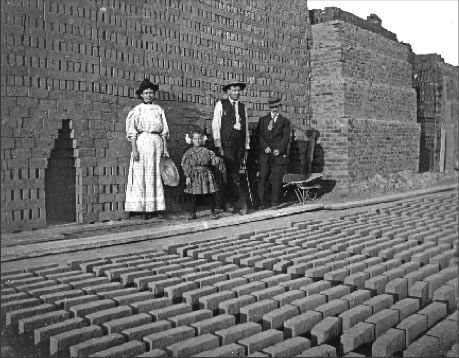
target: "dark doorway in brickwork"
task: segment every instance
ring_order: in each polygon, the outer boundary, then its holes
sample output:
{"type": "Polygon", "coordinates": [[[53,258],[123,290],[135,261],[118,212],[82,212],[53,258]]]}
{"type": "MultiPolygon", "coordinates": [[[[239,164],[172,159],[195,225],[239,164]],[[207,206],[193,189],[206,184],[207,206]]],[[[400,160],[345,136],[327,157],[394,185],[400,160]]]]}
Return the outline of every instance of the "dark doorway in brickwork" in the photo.
{"type": "Polygon", "coordinates": [[[421,122],[420,150],[419,165],[419,172],[431,171],[434,170],[435,157],[434,138],[434,126],[429,122],[421,122]]]}
{"type": "Polygon", "coordinates": [[[72,142],[70,124],[69,120],[63,120],[62,129],[58,131],[58,137],[55,141],[55,145],[51,152],[51,155],[48,161],[48,166],[45,172],[45,196],[46,218],[47,225],[56,225],[74,222],[76,221],[76,173],[74,153],[72,142]]]}

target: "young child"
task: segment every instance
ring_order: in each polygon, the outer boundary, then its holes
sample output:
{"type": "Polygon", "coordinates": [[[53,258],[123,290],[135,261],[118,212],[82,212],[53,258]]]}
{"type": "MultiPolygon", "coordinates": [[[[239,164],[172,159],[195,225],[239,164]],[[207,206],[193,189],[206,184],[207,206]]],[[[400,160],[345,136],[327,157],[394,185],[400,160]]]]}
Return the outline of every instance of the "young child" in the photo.
{"type": "Polygon", "coordinates": [[[210,201],[211,213],[213,219],[217,219],[216,208],[216,193],[219,189],[217,182],[212,171],[212,166],[222,173],[223,178],[226,178],[226,171],[223,160],[212,151],[204,147],[205,142],[207,138],[203,134],[200,130],[193,130],[191,138],[186,135],[187,144],[191,141],[193,146],[184,153],[181,164],[186,178],[186,185],[184,192],[192,195],[192,204],[191,213],[188,219],[192,220],[196,219],[196,214],[199,197],[209,197],[210,201]]]}

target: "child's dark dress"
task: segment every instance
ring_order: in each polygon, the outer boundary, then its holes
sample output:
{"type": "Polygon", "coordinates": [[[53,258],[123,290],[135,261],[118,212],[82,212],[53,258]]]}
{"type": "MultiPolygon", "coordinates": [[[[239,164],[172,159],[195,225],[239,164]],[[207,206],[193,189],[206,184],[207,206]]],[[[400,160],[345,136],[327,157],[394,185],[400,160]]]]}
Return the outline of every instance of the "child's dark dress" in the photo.
{"type": "Polygon", "coordinates": [[[185,187],[185,193],[196,195],[204,195],[214,193],[220,190],[212,172],[212,167],[216,167],[217,170],[225,176],[226,172],[223,159],[219,157],[213,152],[204,147],[193,147],[187,150],[183,156],[181,165],[185,175],[191,179],[191,185],[185,187]]]}
{"type": "Polygon", "coordinates": [[[223,159],[219,157],[213,152],[204,147],[193,147],[186,151],[182,158],[181,166],[184,172],[185,176],[190,178],[191,184],[186,186],[184,192],[193,195],[191,212],[192,218],[196,218],[197,202],[197,198],[200,196],[205,196],[210,195],[211,199],[211,210],[214,215],[215,211],[215,193],[219,190],[219,186],[212,169],[215,168],[220,177],[226,178],[226,171],[223,159]]]}

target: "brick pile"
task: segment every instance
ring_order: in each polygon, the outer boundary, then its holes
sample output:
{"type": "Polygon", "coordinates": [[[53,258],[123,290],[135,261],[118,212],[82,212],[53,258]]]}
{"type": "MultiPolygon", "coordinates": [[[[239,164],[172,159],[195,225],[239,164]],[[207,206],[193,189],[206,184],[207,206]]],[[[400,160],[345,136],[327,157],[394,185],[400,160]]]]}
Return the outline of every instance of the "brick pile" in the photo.
{"type": "Polygon", "coordinates": [[[67,265],[50,264],[1,274],[1,317],[7,344],[22,352],[67,356],[227,356],[233,354],[263,356],[420,356],[433,351],[441,355],[454,354],[457,336],[458,240],[458,198],[456,194],[446,198],[429,197],[409,200],[377,211],[348,214],[337,219],[299,222],[273,230],[257,230],[236,236],[166,245],[162,251],[145,251],[99,258],[69,261],[67,265]]]}
{"type": "MultiPolygon", "coordinates": [[[[258,118],[267,111],[267,98],[271,95],[282,95],[285,104],[283,110],[296,128],[303,128],[309,112],[309,44],[311,34],[306,2],[297,0],[285,3],[257,0],[249,3],[217,1],[129,1],[105,0],[96,2],[87,0],[72,4],[55,0],[49,1],[34,0],[2,2],[1,70],[2,160],[2,231],[43,227],[52,213],[50,208],[62,206],[67,194],[76,200],[65,217],[57,217],[57,221],[72,222],[86,222],[117,220],[127,217],[124,211],[125,189],[130,151],[125,135],[125,119],[128,112],[139,101],[133,99],[135,90],[145,75],[161,86],[156,100],[165,110],[171,133],[169,148],[173,160],[178,164],[185,149],[184,135],[195,124],[209,129],[215,102],[222,97],[221,84],[231,79],[245,81],[248,85],[243,98],[248,108],[251,130],[258,118]],[[66,168],[73,170],[73,184],[61,183],[63,193],[49,204],[59,179],[53,181],[47,177],[66,168]],[[66,164],[60,163],[55,141],[65,141],[66,164]],[[50,168],[48,164],[57,158],[58,163],[50,168]]],[[[187,202],[180,187],[166,190],[167,207],[172,210],[182,209],[187,202]]]]}
{"type": "Polygon", "coordinates": [[[418,98],[417,113],[417,120],[421,126],[420,171],[434,170],[438,171],[440,167],[440,159],[441,137],[442,125],[446,136],[444,164],[446,170],[454,169],[457,165],[458,150],[459,144],[458,139],[458,129],[457,118],[459,114],[458,99],[459,89],[458,68],[444,62],[440,55],[434,54],[427,55],[415,55],[413,70],[414,76],[413,86],[416,88],[418,98]]]}
{"type": "Polygon", "coordinates": [[[331,21],[343,21],[354,25],[360,28],[376,33],[393,41],[397,41],[397,37],[396,34],[389,31],[381,26],[381,23],[375,23],[368,21],[370,17],[367,17],[367,21],[351,13],[347,12],[335,7],[326,7],[323,9],[315,9],[309,10],[310,19],[312,24],[316,24],[323,23],[331,21]]]}
{"type": "Polygon", "coordinates": [[[416,94],[412,86],[412,77],[411,50],[409,46],[374,31],[370,28],[366,29],[345,17],[313,24],[313,46],[311,50],[311,107],[314,111],[312,119],[313,126],[321,133],[320,142],[324,150],[324,174],[327,179],[337,180],[337,188],[348,189],[351,184],[364,180],[377,173],[383,175],[403,170],[418,170],[419,154],[420,126],[416,122],[416,94]]]}

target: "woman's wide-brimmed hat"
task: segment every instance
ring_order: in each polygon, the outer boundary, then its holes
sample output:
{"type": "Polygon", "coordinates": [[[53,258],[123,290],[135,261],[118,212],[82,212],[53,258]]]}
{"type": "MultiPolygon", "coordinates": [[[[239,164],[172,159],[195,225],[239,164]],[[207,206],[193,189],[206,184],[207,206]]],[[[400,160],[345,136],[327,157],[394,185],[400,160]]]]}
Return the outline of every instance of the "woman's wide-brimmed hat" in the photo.
{"type": "Polygon", "coordinates": [[[222,87],[223,92],[225,92],[232,86],[239,86],[240,88],[240,90],[244,90],[246,87],[246,83],[243,82],[231,81],[227,83],[222,87]]]}
{"type": "Polygon", "coordinates": [[[139,96],[145,89],[151,89],[155,92],[159,89],[159,85],[157,84],[152,83],[148,78],[145,78],[140,85],[138,89],[137,89],[135,93],[139,96]]]}
{"type": "Polygon", "coordinates": [[[174,187],[178,185],[180,180],[178,170],[171,158],[162,156],[160,160],[160,172],[164,185],[170,186],[174,187]]]}
{"type": "Polygon", "coordinates": [[[272,108],[280,106],[282,103],[282,99],[277,97],[272,97],[268,99],[268,104],[270,108],[272,108]]]}

